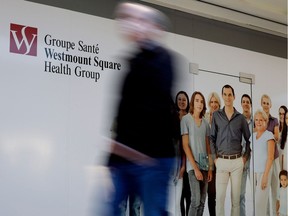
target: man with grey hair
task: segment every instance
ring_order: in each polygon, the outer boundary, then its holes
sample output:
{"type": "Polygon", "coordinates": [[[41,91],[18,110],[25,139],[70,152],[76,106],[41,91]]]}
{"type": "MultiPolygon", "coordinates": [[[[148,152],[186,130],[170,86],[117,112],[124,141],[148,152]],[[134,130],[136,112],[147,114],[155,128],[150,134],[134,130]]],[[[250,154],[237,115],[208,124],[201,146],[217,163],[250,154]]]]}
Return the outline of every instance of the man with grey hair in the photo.
{"type": "Polygon", "coordinates": [[[132,194],[139,196],[143,204],[145,215],[154,216],[162,216],[167,215],[168,185],[170,173],[174,163],[174,150],[173,139],[175,134],[179,135],[179,122],[175,123],[175,119],[171,111],[174,104],[171,95],[174,73],[172,54],[159,43],[168,24],[167,19],[161,12],[153,8],[139,4],[129,3],[122,3],[117,7],[116,14],[116,18],[120,32],[127,40],[137,45],[137,53],[128,61],[129,65],[129,70],[124,79],[121,92],[121,96],[116,119],[116,136],[113,142],[109,162],[114,189],[114,195],[111,201],[111,211],[110,215],[117,216],[121,214],[119,204],[128,196],[132,194]]]}

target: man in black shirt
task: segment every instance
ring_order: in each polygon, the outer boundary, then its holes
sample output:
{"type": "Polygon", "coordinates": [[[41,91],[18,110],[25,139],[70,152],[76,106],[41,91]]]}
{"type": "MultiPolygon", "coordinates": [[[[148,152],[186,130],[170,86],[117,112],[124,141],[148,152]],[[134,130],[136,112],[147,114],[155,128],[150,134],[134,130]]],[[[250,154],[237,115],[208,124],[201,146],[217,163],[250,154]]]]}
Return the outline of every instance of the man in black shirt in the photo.
{"type": "MultiPolygon", "coordinates": [[[[159,11],[149,7],[138,4],[130,3],[121,3],[117,9],[116,14],[119,27],[125,38],[135,43],[138,48],[136,54],[129,60],[129,70],[124,80],[121,93],[121,97],[116,120],[116,136],[115,141],[112,146],[112,152],[109,161],[109,165],[115,190],[114,197],[112,201],[112,210],[111,215],[116,216],[120,215],[120,210],[119,205],[127,195],[136,194],[144,204],[144,214],[151,216],[167,215],[166,205],[168,198],[168,189],[169,175],[174,163],[174,157],[173,134],[175,135],[173,117],[171,110],[174,104],[171,98],[172,83],[174,74],[173,63],[173,58],[170,52],[162,46],[158,42],[167,26],[167,21],[165,16],[159,11]]],[[[179,128],[179,121],[177,125],[179,128]]]]}

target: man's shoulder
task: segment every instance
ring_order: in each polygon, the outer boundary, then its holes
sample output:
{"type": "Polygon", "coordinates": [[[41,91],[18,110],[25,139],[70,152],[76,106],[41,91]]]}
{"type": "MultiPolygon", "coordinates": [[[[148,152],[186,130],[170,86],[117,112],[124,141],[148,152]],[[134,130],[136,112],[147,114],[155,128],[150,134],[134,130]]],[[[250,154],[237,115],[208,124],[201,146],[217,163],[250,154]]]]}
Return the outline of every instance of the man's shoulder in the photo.
{"type": "Polygon", "coordinates": [[[175,58],[176,55],[174,51],[171,50],[166,47],[159,45],[153,50],[158,56],[159,56],[163,58],[168,58],[170,59],[175,58]]]}
{"type": "Polygon", "coordinates": [[[224,108],[225,107],[221,108],[213,112],[213,115],[219,113],[217,114],[224,113],[224,108]]]}
{"type": "Polygon", "coordinates": [[[225,115],[225,112],[223,107],[222,109],[218,109],[218,110],[213,112],[213,117],[216,116],[225,115]]]}

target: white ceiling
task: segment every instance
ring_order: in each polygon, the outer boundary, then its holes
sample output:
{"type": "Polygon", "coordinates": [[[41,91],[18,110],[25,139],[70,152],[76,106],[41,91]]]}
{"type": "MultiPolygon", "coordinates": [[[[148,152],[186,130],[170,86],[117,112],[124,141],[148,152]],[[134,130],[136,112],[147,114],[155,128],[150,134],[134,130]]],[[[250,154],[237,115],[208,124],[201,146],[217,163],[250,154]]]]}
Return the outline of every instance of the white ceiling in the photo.
{"type": "Polygon", "coordinates": [[[189,13],[229,23],[251,29],[287,38],[287,0],[141,0],[143,1],[155,4],[189,13]]]}

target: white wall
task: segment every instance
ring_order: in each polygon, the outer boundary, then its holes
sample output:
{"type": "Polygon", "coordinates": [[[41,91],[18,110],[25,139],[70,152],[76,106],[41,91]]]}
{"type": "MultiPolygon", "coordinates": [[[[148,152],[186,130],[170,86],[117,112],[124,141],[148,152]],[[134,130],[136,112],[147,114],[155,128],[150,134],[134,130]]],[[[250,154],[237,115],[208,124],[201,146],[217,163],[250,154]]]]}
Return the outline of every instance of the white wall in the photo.
{"type": "MultiPolygon", "coordinates": [[[[115,103],[104,106],[111,99],[117,99],[114,94],[109,94],[116,91],[118,82],[123,75],[123,71],[111,70],[102,71],[91,65],[80,65],[84,69],[100,73],[101,77],[96,83],[93,79],[75,77],[73,69],[80,64],[69,63],[68,65],[72,70],[72,75],[67,75],[44,72],[46,57],[45,48],[51,47],[44,43],[44,38],[48,33],[57,39],[76,42],[82,40],[89,44],[98,44],[100,49],[99,58],[115,62],[122,62],[121,55],[127,55],[126,46],[117,34],[114,21],[84,14],[27,2],[19,0],[2,0],[0,10],[0,61],[1,69],[0,78],[1,118],[0,131],[0,198],[1,202],[0,215],[11,216],[18,216],[27,215],[31,216],[46,215],[72,216],[87,215],[91,206],[95,183],[99,178],[95,179],[100,170],[94,165],[102,162],[104,145],[102,135],[109,133],[108,129],[112,118],[111,112],[115,103]],[[10,38],[10,23],[38,28],[37,45],[37,56],[24,55],[9,52],[10,38]]],[[[188,62],[198,63],[200,68],[239,76],[239,71],[255,74],[257,83],[253,86],[254,107],[258,104],[262,93],[266,93],[271,96],[273,104],[272,113],[276,117],[278,107],[283,104],[287,104],[287,60],[200,40],[177,35],[169,34],[165,43],[170,47],[185,56],[187,65],[182,65],[187,72],[187,77],[182,87],[191,95],[196,86],[204,86],[215,87],[215,91],[220,92],[221,86],[217,80],[209,80],[205,83],[195,84],[196,77],[188,73],[188,62]]],[[[95,54],[72,50],[66,53],[85,57],[95,56],[95,54]]],[[[64,52],[65,48],[53,47],[57,52],[64,52]]],[[[53,60],[53,64],[60,65],[61,61],[53,60]]],[[[203,94],[208,95],[208,91],[203,94]]],[[[241,97],[236,93],[236,97],[241,97]]]]}
{"type": "MultiPolygon", "coordinates": [[[[232,47],[196,39],[183,36],[178,36],[174,35],[169,38],[169,46],[181,53],[187,58],[187,61],[199,64],[199,69],[217,72],[235,76],[239,76],[239,72],[242,72],[255,75],[255,85],[253,85],[253,104],[254,109],[260,108],[260,101],[262,94],[268,94],[272,100],[272,105],[271,114],[278,118],[278,109],[282,104],[287,106],[287,59],[279,58],[263,54],[232,47]]],[[[211,86],[215,87],[214,91],[221,93],[221,89],[223,85],[219,83],[219,80],[211,79],[204,83],[201,84],[205,90],[206,86],[209,90],[204,92],[204,96],[208,96],[211,86]]],[[[242,93],[250,93],[245,90],[239,94],[235,88],[236,100],[236,108],[241,109],[240,104],[240,100],[242,93]]],[[[225,84],[226,78],[229,83],[230,78],[219,77],[225,84]]],[[[214,78],[213,74],[210,78],[214,78]]],[[[198,82],[196,85],[200,85],[198,82]]],[[[237,88],[237,86],[231,86],[237,88]]]]}

